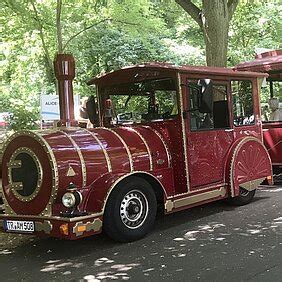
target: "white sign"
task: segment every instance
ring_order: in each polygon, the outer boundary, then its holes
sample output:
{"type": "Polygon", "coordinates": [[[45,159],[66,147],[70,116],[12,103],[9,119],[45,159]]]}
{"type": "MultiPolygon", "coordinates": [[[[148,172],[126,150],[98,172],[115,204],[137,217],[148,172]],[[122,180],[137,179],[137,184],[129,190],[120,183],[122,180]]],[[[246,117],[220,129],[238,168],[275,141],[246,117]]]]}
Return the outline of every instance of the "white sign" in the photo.
{"type": "MultiPolygon", "coordinates": [[[[46,120],[50,121],[54,120],[58,120],[60,119],[59,100],[59,96],[57,95],[41,95],[41,120],[46,120]]],[[[74,102],[75,114],[76,116],[80,105],[80,99],[79,95],[74,95],[74,102]]]]}

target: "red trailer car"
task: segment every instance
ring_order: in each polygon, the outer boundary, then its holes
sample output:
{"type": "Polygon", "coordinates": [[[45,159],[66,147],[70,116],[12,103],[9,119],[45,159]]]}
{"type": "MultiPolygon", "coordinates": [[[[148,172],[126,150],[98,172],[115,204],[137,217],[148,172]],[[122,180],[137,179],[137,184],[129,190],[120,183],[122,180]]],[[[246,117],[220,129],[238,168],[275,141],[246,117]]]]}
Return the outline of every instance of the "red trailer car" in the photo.
{"type": "Polygon", "coordinates": [[[255,60],[243,63],[236,66],[236,69],[242,71],[252,71],[268,73],[267,84],[268,89],[262,88],[262,91],[267,91],[269,96],[268,105],[261,105],[263,128],[264,143],[270,155],[272,162],[276,181],[282,181],[282,50],[276,50],[267,52],[257,55],[255,60]]]}
{"type": "Polygon", "coordinates": [[[5,207],[5,214],[0,216],[4,231],[51,236],[69,239],[78,239],[104,231],[115,240],[128,241],[139,239],[149,232],[154,223],[157,207],[163,208],[166,214],[225,198],[235,205],[247,204],[251,201],[259,184],[264,180],[272,181],[272,168],[268,153],[262,142],[262,134],[258,88],[258,79],[268,75],[257,73],[236,71],[225,68],[196,67],[154,63],[132,66],[103,75],[90,81],[89,85],[96,84],[97,100],[92,99],[87,106],[90,119],[94,124],[94,128],[78,128],[74,120],[73,107],[72,81],[74,77],[74,61],[71,55],[57,55],[55,63],[55,70],[59,85],[61,117],[61,124],[59,128],[40,131],[20,131],[11,136],[5,145],[3,157],[3,191],[5,207]]]}

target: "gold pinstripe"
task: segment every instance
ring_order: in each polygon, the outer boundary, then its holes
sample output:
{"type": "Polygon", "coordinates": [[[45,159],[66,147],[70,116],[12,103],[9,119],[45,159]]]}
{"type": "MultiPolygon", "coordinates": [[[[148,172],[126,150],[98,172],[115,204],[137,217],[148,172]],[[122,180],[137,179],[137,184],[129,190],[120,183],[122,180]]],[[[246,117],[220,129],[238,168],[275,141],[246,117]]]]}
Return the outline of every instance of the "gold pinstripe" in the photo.
{"type": "Polygon", "coordinates": [[[112,168],[110,159],[108,153],[104,147],[102,143],[99,139],[94,133],[87,129],[83,129],[92,136],[97,142],[101,148],[105,157],[107,163],[108,171],[108,172],[112,172],[112,168]]]}
{"type": "Polygon", "coordinates": [[[150,130],[156,134],[161,141],[165,149],[167,157],[167,159],[169,167],[171,167],[171,158],[168,147],[165,141],[160,133],[156,130],[148,126],[142,126],[145,128],[150,130]]]}
{"type": "Polygon", "coordinates": [[[153,164],[151,151],[147,142],[144,137],[140,132],[133,128],[129,128],[133,131],[138,135],[146,147],[148,153],[150,165],[150,170],[153,170],[153,164]]]}
{"type": "Polygon", "coordinates": [[[103,127],[100,127],[96,129],[103,129],[108,131],[114,134],[122,143],[127,152],[129,160],[130,166],[130,170],[132,171],[134,170],[133,163],[132,155],[128,146],[122,137],[117,133],[113,130],[108,128],[103,127]]]}
{"type": "Polygon", "coordinates": [[[82,185],[83,187],[86,186],[86,182],[87,178],[86,169],[85,161],[83,156],[81,150],[77,144],[71,136],[61,129],[59,131],[62,133],[70,140],[77,152],[81,163],[82,179],[82,185]]]}

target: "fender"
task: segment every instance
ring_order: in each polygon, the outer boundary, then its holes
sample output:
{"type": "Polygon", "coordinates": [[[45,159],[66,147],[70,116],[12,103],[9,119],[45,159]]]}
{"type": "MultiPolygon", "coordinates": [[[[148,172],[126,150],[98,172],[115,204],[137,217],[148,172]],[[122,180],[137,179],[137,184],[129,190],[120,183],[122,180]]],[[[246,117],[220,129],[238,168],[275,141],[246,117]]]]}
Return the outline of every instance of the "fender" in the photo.
{"type": "Polygon", "coordinates": [[[270,157],[267,150],[261,141],[254,137],[246,137],[239,140],[235,143],[230,152],[229,156],[227,160],[226,172],[227,180],[226,182],[229,183],[231,197],[235,197],[239,195],[239,188],[242,187],[250,191],[255,189],[263,180],[269,176],[272,176],[272,169],[270,157]]]}
{"type": "Polygon", "coordinates": [[[135,175],[145,175],[150,177],[156,181],[162,189],[164,197],[164,203],[169,196],[166,192],[170,190],[169,188],[166,189],[173,178],[172,175],[172,168],[164,169],[151,173],[144,171],[137,171],[131,172],[124,174],[124,172],[116,173],[110,173],[105,175],[98,179],[91,185],[91,189],[88,194],[88,196],[84,203],[83,209],[90,212],[99,213],[103,214],[106,204],[108,198],[113,189],[123,180],[128,177],[135,175]]]}

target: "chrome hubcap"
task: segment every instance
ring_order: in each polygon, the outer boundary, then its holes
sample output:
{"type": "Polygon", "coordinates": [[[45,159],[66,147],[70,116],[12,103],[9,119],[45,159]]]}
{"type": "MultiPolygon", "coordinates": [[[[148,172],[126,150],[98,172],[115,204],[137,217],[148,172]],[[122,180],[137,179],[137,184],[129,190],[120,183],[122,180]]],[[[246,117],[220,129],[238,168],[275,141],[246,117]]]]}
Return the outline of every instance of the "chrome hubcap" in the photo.
{"type": "Polygon", "coordinates": [[[123,199],[120,206],[120,216],[123,223],[126,227],[131,229],[135,229],[139,227],[143,224],[147,217],[148,213],[148,202],[146,197],[141,191],[137,190],[133,190],[129,192],[128,192],[123,199]]]}

